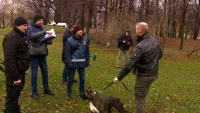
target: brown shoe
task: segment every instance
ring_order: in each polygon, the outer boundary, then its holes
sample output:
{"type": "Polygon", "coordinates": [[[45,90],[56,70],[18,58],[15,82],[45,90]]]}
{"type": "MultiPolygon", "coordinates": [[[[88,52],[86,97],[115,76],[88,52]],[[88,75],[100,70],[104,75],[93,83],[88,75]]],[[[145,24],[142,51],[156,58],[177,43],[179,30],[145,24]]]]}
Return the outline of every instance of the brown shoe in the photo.
{"type": "Polygon", "coordinates": [[[70,95],[67,95],[66,98],[68,100],[70,100],[70,95]]]}

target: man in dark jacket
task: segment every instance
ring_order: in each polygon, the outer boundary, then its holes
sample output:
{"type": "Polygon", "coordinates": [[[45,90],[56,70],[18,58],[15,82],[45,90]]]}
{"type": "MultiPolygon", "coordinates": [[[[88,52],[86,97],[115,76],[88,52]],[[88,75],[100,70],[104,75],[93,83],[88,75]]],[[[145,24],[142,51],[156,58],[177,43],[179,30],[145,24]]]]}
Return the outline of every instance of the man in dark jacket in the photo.
{"type": "Polygon", "coordinates": [[[5,105],[5,109],[4,113],[21,113],[20,110],[20,106],[18,105],[18,101],[20,94],[23,89],[25,81],[25,71],[28,70],[29,66],[29,60],[28,45],[25,40],[24,37],[26,28],[27,30],[27,21],[22,17],[17,17],[14,22],[14,27],[12,31],[6,35],[3,41],[4,60],[5,67],[6,85],[6,94],[5,105]]]}
{"type": "Polygon", "coordinates": [[[156,39],[149,36],[148,31],[149,28],[147,23],[143,22],[139,22],[141,23],[137,23],[136,28],[136,34],[138,35],[137,44],[133,50],[132,56],[129,58],[127,62],[121,70],[119,74],[118,74],[116,78],[114,78],[114,82],[118,82],[116,81],[121,80],[134,68],[135,68],[137,77],[136,79],[135,88],[135,95],[136,109],[136,113],[145,113],[145,98],[148,92],[148,90],[150,86],[154,81],[157,77],[158,73],[158,69],[159,59],[161,58],[162,54],[160,46],[160,44],[156,39]]]}
{"type": "MultiPolygon", "coordinates": [[[[63,36],[63,41],[62,39],[63,43],[63,47],[62,56],[62,60],[64,63],[64,49],[66,44],[67,38],[71,37],[73,34],[73,25],[68,25],[68,27],[63,36]]],[[[68,71],[68,69],[66,65],[64,65],[64,67],[62,77],[62,83],[67,83],[68,71]]],[[[77,80],[73,80],[74,83],[79,82],[77,80]]]]}
{"type": "MultiPolygon", "coordinates": [[[[42,55],[30,55],[30,59],[31,77],[32,95],[30,96],[34,99],[39,99],[39,96],[37,88],[37,82],[38,66],[38,64],[41,70],[42,76],[42,81],[44,90],[44,94],[53,95],[55,94],[53,92],[49,90],[48,79],[48,70],[46,58],[48,54],[48,50],[46,47],[46,54],[41,56],[42,55]]],[[[29,40],[29,45],[45,45],[47,48],[47,44],[52,44],[52,42],[53,41],[49,40],[46,42],[41,42],[45,37],[46,34],[50,34],[53,32],[47,31],[46,32],[43,26],[43,17],[41,15],[37,14],[34,16],[33,23],[32,21],[28,27],[27,32],[29,40]]]]}
{"type": "Polygon", "coordinates": [[[127,62],[129,55],[129,49],[132,44],[133,46],[133,41],[131,36],[130,38],[130,31],[126,31],[125,34],[122,35],[118,40],[118,44],[119,52],[117,61],[116,68],[118,68],[119,67],[121,58],[123,54],[127,55],[125,57],[125,64],[127,62]]]}
{"type": "Polygon", "coordinates": [[[76,69],[78,70],[79,76],[79,81],[80,79],[79,86],[79,90],[80,94],[84,92],[85,76],[85,68],[89,65],[90,61],[90,53],[89,48],[88,41],[87,37],[82,36],[82,30],[81,26],[77,25],[75,26],[74,27],[73,36],[67,39],[67,42],[65,46],[65,62],[67,66],[69,69],[69,76],[67,84],[67,95],[66,99],[69,100],[71,96],[72,90],[72,84],[76,69]]]}

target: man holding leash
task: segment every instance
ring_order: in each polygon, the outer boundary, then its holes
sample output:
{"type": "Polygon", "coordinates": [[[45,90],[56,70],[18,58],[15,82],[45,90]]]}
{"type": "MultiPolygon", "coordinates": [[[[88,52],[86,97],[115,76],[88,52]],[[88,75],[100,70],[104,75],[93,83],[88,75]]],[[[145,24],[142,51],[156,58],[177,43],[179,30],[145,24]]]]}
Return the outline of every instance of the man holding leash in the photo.
{"type": "Polygon", "coordinates": [[[135,86],[135,95],[136,109],[136,113],[145,113],[145,98],[148,92],[148,90],[150,86],[154,81],[157,77],[158,73],[158,69],[159,59],[161,58],[162,54],[160,46],[160,44],[155,38],[151,37],[148,33],[149,28],[147,23],[143,22],[140,22],[136,24],[136,34],[138,35],[137,44],[133,50],[132,56],[130,57],[124,66],[121,70],[119,74],[114,78],[114,82],[119,82],[117,81],[121,80],[133,69],[135,70],[135,74],[137,75],[135,86]]]}

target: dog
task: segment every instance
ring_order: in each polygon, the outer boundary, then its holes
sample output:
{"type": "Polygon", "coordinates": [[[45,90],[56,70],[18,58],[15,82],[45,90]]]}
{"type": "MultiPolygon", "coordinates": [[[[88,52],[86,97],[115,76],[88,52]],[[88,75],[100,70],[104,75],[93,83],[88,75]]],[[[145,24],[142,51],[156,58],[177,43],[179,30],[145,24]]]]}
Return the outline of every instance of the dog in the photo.
{"type": "Polygon", "coordinates": [[[92,91],[92,90],[90,87],[82,93],[81,92],[80,96],[83,100],[87,100],[87,99],[91,101],[90,104],[90,109],[91,113],[106,113],[106,110],[109,113],[111,113],[111,108],[113,107],[120,113],[130,113],[124,109],[123,105],[120,101],[120,99],[115,97],[109,96],[101,96],[97,93],[92,91]]]}

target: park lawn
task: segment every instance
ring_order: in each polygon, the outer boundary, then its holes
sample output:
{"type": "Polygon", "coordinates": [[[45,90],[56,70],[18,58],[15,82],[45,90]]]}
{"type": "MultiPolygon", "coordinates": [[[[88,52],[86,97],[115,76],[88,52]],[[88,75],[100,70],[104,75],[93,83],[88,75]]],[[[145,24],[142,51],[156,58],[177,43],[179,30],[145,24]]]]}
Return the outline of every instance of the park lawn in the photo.
{"type": "MultiPolygon", "coordinates": [[[[178,46],[172,48],[170,47],[165,48],[164,55],[160,61],[158,78],[152,85],[149,91],[149,93],[146,99],[146,113],[199,113],[200,109],[200,95],[199,97],[200,90],[199,85],[200,87],[200,63],[198,55],[194,55],[190,57],[185,57],[188,52],[188,48],[185,50],[178,50],[178,46]]],[[[47,58],[48,62],[49,76],[49,83],[50,89],[57,95],[53,96],[43,95],[42,81],[40,71],[38,77],[38,87],[39,95],[41,96],[39,100],[35,100],[30,98],[31,87],[30,80],[30,72],[26,76],[26,83],[24,89],[21,94],[19,101],[23,113],[29,113],[89,113],[89,100],[83,100],[78,96],[79,92],[79,86],[77,83],[73,84],[72,99],[68,101],[65,99],[66,95],[66,86],[61,83],[61,79],[63,68],[63,64],[61,60],[62,46],[62,36],[65,28],[61,27],[56,27],[54,26],[57,36],[52,45],[49,46],[49,55],[47,58]]],[[[121,102],[124,103],[125,109],[133,113],[135,109],[134,96],[127,92],[123,86],[121,82],[115,83],[105,90],[102,89],[110,83],[120,70],[120,68],[115,68],[118,52],[118,48],[96,45],[92,39],[91,41],[90,49],[91,53],[91,56],[95,53],[97,53],[97,58],[94,62],[91,58],[91,64],[86,70],[86,78],[85,89],[91,86],[93,90],[100,93],[101,95],[110,96],[114,96],[120,98],[121,102]]],[[[5,78],[4,74],[0,71],[0,112],[3,112],[4,108],[5,98],[5,78]]],[[[128,88],[130,90],[134,92],[135,75],[130,73],[122,80],[128,88]]],[[[0,43],[2,43],[3,38],[5,34],[12,29],[0,29],[0,43]]],[[[3,51],[1,45],[0,50],[0,58],[3,59],[3,51]]],[[[74,78],[78,80],[78,76],[77,72],[74,78]]],[[[46,29],[49,29],[53,26],[46,26],[46,29]]],[[[122,59],[121,66],[124,61],[124,59],[122,59]]],[[[94,32],[90,34],[94,36],[94,32]]],[[[112,112],[116,112],[114,108],[112,112]]]]}

